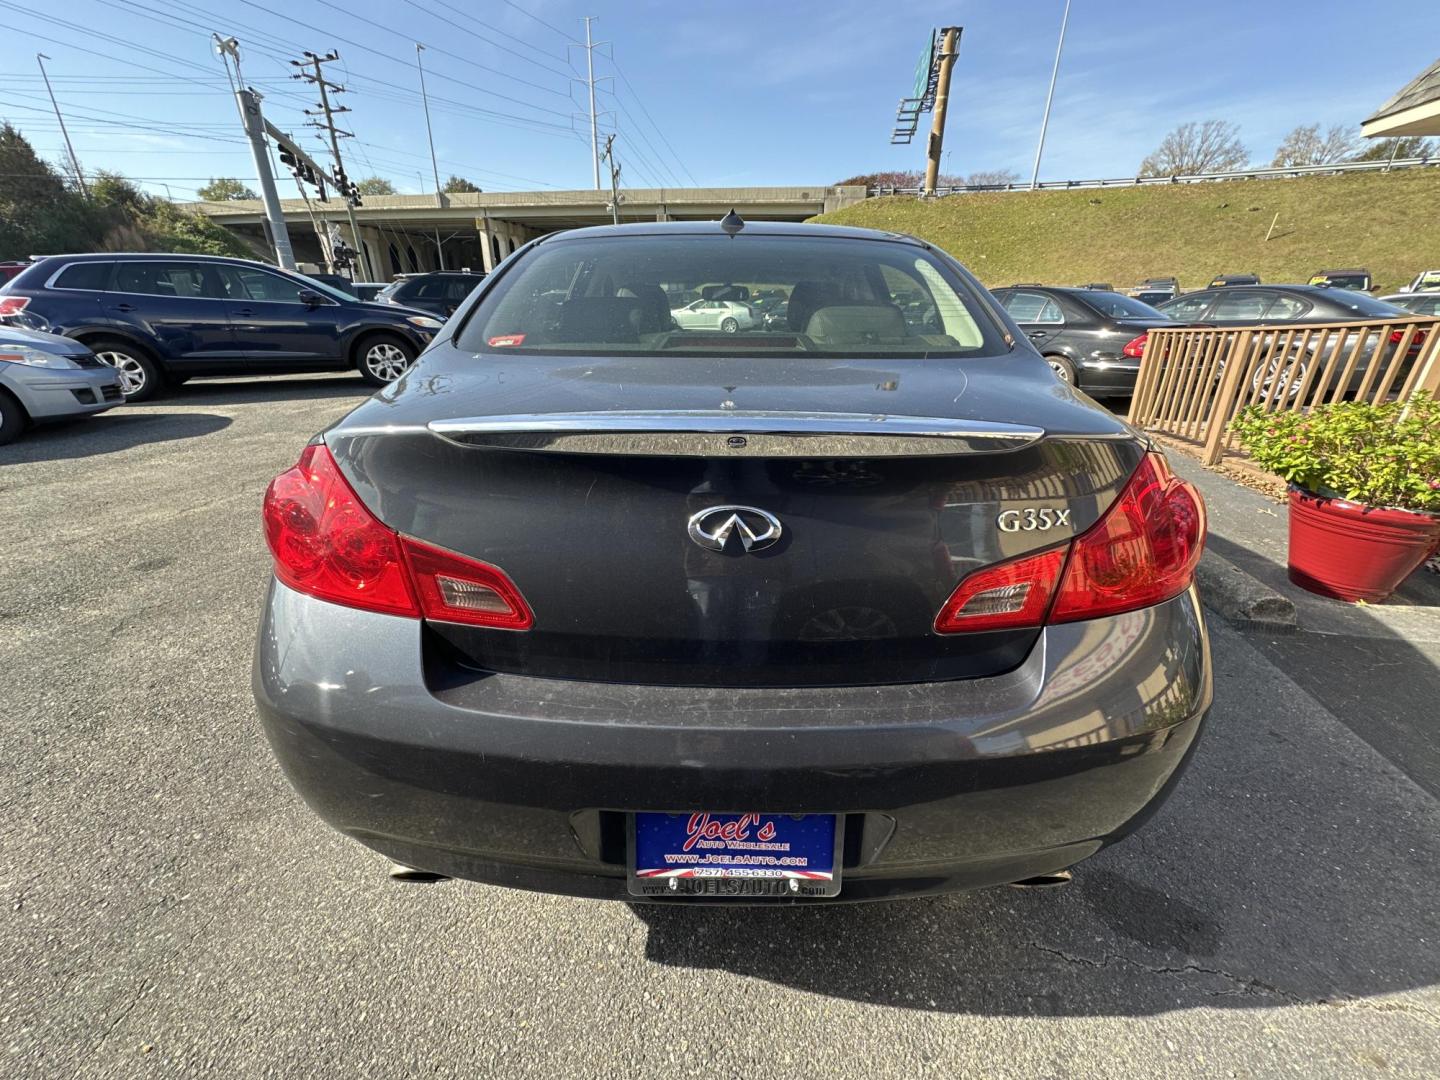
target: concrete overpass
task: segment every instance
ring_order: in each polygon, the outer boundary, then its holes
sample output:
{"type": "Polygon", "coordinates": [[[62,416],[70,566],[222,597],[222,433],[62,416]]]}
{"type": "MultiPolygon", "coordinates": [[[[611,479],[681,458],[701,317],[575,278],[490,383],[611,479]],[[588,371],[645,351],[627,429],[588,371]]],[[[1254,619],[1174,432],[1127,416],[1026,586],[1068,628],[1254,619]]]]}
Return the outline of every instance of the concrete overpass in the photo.
{"type": "MultiPolygon", "coordinates": [[[[430,195],[367,196],[356,212],[360,244],[372,280],[387,281],[396,273],[451,268],[489,269],[526,241],[548,232],[611,222],[608,191],[581,190],[430,195]]],[[[716,220],[733,207],[746,220],[797,221],[861,201],[867,196],[864,186],[818,186],[663,189],[625,189],[621,194],[621,221],[716,220]]],[[[332,195],[328,203],[284,200],[283,209],[298,263],[322,266],[326,260],[318,236],[334,222],[348,242],[351,238],[343,201],[332,195]]],[[[272,258],[263,230],[263,213],[258,200],[196,203],[196,209],[239,235],[263,257],[272,258]]]]}

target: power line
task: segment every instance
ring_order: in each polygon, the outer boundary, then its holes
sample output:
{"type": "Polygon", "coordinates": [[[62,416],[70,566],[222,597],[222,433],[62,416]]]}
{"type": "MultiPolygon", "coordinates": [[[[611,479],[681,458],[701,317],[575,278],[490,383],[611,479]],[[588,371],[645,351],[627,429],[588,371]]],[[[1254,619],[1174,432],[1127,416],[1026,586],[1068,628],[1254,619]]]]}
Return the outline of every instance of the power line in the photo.
{"type": "Polygon", "coordinates": [[[612,52],[610,58],[611,64],[624,86],[629,89],[631,95],[662,142],[669,150],[679,168],[689,179],[693,186],[700,187],[699,183],[686,167],[670,143],[663,130],[653,119],[644,104],[643,99],[632,85],[615,59],[612,52]]]}
{"type": "Polygon", "coordinates": [[[530,18],[534,21],[560,35],[568,41],[569,37],[568,32],[561,29],[535,15],[525,8],[509,0],[502,0],[507,6],[511,7],[530,18]]]}
{"type": "MultiPolygon", "coordinates": [[[[432,0],[438,5],[474,23],[515,42],[547,58],[560,61],[568,66],[568,59],[560,55],[547,52],[519,37],[491,24],[487,23],[443,0],[432,0]]],[[[501,46],[487,38],[473,31],[468,31],[481,40],[501,46]]],[[[568,78],[573,72],[572,70],[548,69],[564,75],[568,78]]],[[[447,21],[432,11],[421,7],[434,17],[447,21]]],[[[406,2],[419,7],[415,0],[406,0],[406,2]]]]}

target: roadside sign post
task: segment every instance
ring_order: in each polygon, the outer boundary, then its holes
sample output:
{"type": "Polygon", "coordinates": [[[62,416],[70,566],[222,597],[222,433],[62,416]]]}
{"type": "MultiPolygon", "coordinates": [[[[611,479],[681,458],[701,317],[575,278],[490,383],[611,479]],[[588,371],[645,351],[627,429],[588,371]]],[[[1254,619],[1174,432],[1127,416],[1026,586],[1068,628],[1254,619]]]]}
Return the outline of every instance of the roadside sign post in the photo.
{"type": "Polygon", "coordinates": [[[941,50],[937,58],[939,67],[934,100],[932,127],[927,146],[927,165],[923,195],[933,195],[938,182],[951,76],[957,51],[958,37],[961,29],[957,27],[948,27],[943,30],[941,50]]]}

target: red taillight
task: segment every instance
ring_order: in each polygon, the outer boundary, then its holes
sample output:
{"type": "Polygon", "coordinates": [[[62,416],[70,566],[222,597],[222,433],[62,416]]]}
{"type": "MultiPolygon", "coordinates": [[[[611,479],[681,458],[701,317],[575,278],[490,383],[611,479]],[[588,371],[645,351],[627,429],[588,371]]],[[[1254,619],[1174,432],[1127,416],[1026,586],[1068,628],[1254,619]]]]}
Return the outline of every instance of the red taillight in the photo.
{"type": "MultiPolygon", "coordinates": [[[[1426,332],[1418,329],[1414,331],[1411,342],[1411,348],[1417,347],[1424,343],[1426,332]]],[[[1404,338],[1405,330],[1394,330],[1390,336],[1390,340],[1392,344],[1399,344],[1404,338]]]]}
{"type": "Polygon", "coordinates": [[[28,305],[30,298],[26,296],[0,296],[0,317],[16,315],[21,314],[28,305]]]}
{"type": "Polygon", "coordinates": [[[1190,484],[1172,475],[1161,456],[1148,453],[1120,496],[1100,521],[1073,542],[1071,556],[1047,621],[1055,623],[1088,619],[1152,606],[1188,589],[1203,547],[1206,528],[1203,500],[1190,484]]]}
{"type": "Polygon", "coordinates": [[[277,476],[267,490],[263,512],[266,537],[274,558],[276,577],[292,589],[341,605],[390,614],[512,629],[526,629],[534,622],[529,607],[508,577],[497,568],[404,538],[377,520],[353,492],[324,444],[307,446],[296,466],[277,476]]]}
{"type": "Polygon", "coordinates": [[[1130,341],[1123,347],[1122,352],[1125,357],[1138,358],[1142,357],[1148,338],[1148,332],[1141,334],[1130,341]]]}
{"type": "Polygon", "coordinates": [[[434,620],[515,630],[528,630],[533,624],[533,616],[528,604],[510,579],[498,568],[405,538],[402,543],[419,599],[423,617],[434,620]]]}
{"type": "Polygon", "coordinates": [[[1172,475],[1161,456],[1148,453],[1114,504],[1098,522],[1068,545],[982,569],[962,580],[938,614],[934,628],[941,634],[1031,627],[1100,617],[1152,606],[1183,592],[1191,583],[1205,538],[1205,510],[1200,496],[1190,484],[1172,475]]]}
{"type": "Polygon", "coordinates": [[[1065,562],[1066,548],[1057,549],[988,567],[966,577],[950,596],[936,618],[935,629],[938,633],[956,633],[1015,628],[1042,625],[1065,562]]]}

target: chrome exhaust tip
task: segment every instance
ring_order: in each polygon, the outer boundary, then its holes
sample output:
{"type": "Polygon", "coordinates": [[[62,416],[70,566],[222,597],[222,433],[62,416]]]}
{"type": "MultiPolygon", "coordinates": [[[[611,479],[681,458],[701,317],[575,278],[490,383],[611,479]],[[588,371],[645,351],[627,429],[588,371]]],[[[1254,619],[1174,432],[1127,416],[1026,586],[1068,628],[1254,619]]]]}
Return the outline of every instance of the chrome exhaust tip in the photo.
{"type": "Polygon", "coordinates": [[[1071,870],[1066,869],[1034,876],[1010,883],[1010,887],[1020,889],[1054,889],[1069,885],[1073,879],[1071,870]]]}
{"type": "Polygon", "coordinates": [[[388,871],[389,879],[396,881],[414,883],[431,883],[451,880],[445,875],[420,869],[396,862],[391,862],[388,871]]]}

